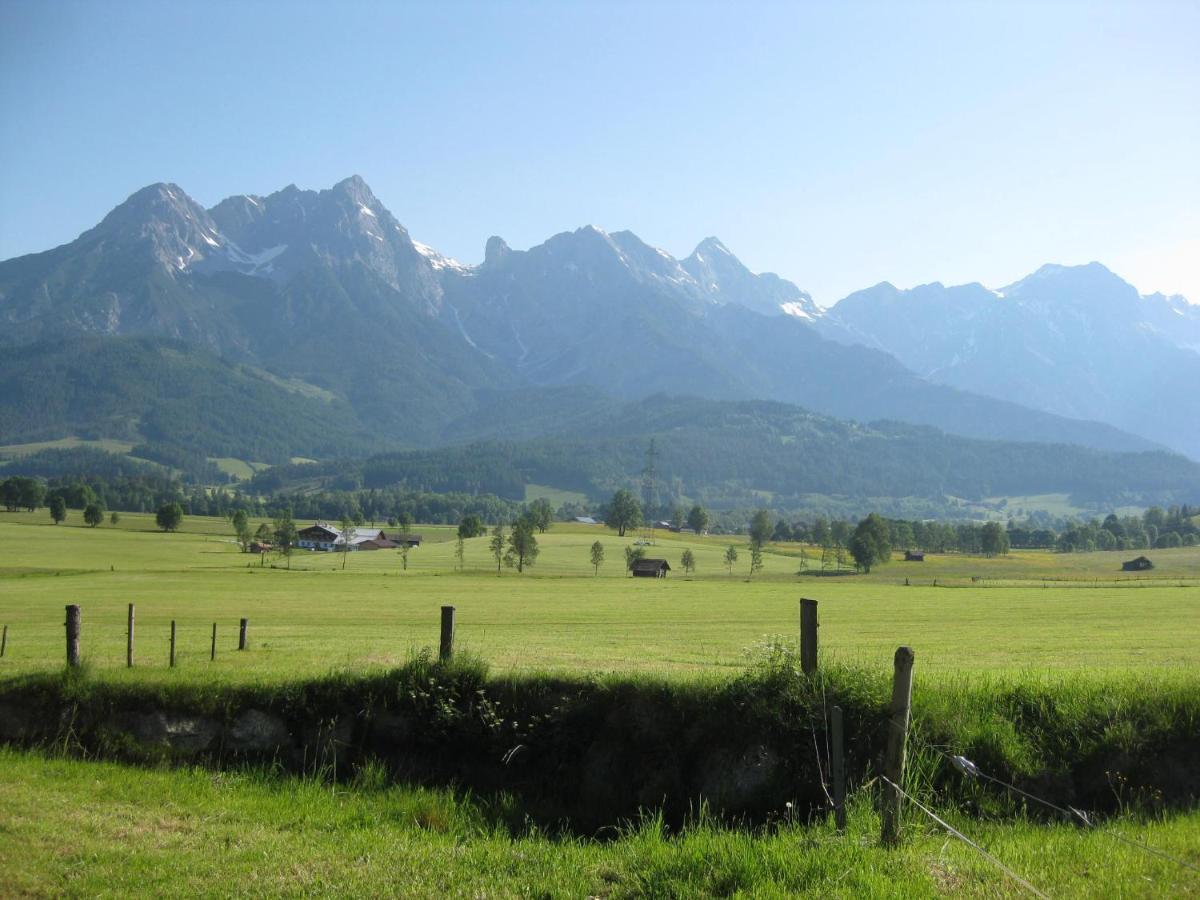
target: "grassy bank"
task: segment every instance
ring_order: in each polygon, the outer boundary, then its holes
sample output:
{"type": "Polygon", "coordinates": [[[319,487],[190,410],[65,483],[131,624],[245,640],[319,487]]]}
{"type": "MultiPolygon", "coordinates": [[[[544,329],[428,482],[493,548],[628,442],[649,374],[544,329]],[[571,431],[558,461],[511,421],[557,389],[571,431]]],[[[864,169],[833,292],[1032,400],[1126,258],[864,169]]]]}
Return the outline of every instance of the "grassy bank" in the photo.
{"type": "MultiPolygon", "coordinates": [[[[976,853],[912,818],[902,848],[884,851],[877,843],[878,821],[867,803],[853,804],[847,835],[839,836],[827,825],[775,824],[765,829],[733,831],[707,822],[670,837],[653,820],[631,825],[603,843],[527,830],[515,836],[497,821],[505,812],[451,791],[379,786],[366,777],[353,787],[334,788],[317,781],[202,770],[149,771],[107,763],[86,763],[0,749],[0,864],[7,897],[195,896],[624,897],[778,896],[851,897],[1022,896],[1022,889],[976,853]]],[[[1180,897],[1200,894],[1200,875],[1099,832],[1021,822],[996,823],[942,810],[954,823],[1027,880],[1054,897],[1180,897]]],[[[1195,863],[1200,862],[1200,813],[1147,820],[1120,819],[1109,823],[1113,831],[1195,863]]]]}
{"type": "MultiPolygon", "coordinates": [[[[702,800],[721,818],[760,822],[822,808],[829,769],[828,709],[840,705],[845,712],[848,777],[863,785],[877,774],[887,732],[889,678],[884,672],[825,664],[818,678],[801,674],[794,650],[771,644],[739,675],[691,677],[489,674],[483,662],[462,656],[445,666],[421,654],[402,667],[373,674],[343,673],[320,679],[254,684],[119,682],[82,673],[35,675],[0,682],[0,738],[18,745],[52,747],[82,756],[140,762],[204,763],[217,769],[260,764],[347,781],[362,767],[376,766],[391,780],[467,787],[486,796],[511,795],[539,823],[567,823],[583,834],[597,833],[646,808],[658,808],[677,827],[702,800]]],[[[1053,802],[1105,813],[1195,808],[1200,794],[1200,684],[1195,677],[1103,677],[959,679],[923,683],[914,693],[910,783],[944,800],[996,815],[1013,816],[1023,811],[1020,798],[983,789],[954,770],[947,755],[963,753],[990,773],[1053,802]]]]}

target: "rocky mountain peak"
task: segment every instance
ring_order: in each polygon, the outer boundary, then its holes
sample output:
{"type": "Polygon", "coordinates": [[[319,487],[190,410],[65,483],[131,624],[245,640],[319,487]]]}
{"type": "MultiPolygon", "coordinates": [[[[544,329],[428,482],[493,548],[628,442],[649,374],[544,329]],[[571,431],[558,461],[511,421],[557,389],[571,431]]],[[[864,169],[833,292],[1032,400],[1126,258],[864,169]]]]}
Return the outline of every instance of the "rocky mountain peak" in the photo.
{"type": "Polygon", "coordinates": [[[504,239],[498,236],[493,235],[487,239],[485,250],[485,264],[495,264],[507,257],[512,253],[511,249],[504,239]]]}

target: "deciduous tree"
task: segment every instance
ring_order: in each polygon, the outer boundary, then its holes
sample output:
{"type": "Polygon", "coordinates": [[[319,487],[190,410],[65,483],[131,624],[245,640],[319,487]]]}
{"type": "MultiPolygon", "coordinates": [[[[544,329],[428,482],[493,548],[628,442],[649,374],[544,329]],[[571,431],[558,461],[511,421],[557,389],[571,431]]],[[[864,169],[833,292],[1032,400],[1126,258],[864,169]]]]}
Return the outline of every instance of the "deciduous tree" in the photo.
{"type": "Polygon", "coordinates": [[[606,525],[617,530],[619,536],[625,536],[627,529],[638,527],[642,521],[642,508],[632,493],[625,489],[619,489],[614,493],[609,505],[606,517],[606,525]]]}
{"type": "Polygon", "coordinates": [[[598,540],[591,545],[590,552],[590,559],[594,569],[594,575],[598,575],[598,569],[603,562],[605,557],[605,552],[603,544],[598,540]]]}

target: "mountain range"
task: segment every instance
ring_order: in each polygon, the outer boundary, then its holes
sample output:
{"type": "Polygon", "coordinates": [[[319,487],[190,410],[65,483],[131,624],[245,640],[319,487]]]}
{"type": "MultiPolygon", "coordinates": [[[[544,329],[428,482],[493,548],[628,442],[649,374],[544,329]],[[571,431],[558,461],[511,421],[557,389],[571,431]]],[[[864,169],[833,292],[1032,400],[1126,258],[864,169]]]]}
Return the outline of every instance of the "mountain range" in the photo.
{"type": "Polygon", "coordinates": [[[830,339],[884,350],[927,379],[988,396],[1020,399],[1025,404],[1057,415],[1103,421],[1200,459],[1200,309],[1179,296],[1144,295],[1097,262],[1082,266],[1047,265],[1022,280],[994,292],[977,283],[947,288],[937,282],[902,291],[886,283],[849,295],[816,321],[816,327],[830,339]]]}
{"type": "Polygon", "coordinates": [[[661,394],[722,401],[782,401],[843,419],[907,422],[974,439],[1072,444],[1112,453],[1172,448],[1200,458],[1200,418],[1191,386],[1200,361],[1200,314],[1179,298],[1144,297],[1102,267],[1047,267],[1004,291],[932,285],[906,292],[881,284],[823,311],[797,286],[775,275],[751,273],[717,238],[707,238],[679,260],[630,233],[583,227],[522,251],[491,237],[479,265],[464,265],[413,239],[359,177],[351,177],[322,192],[288,187],[267,196],[236,195],[207,210],[174,184],[155,184],[140,190],[74,241],[48,251],[0,262],[0,438],[5,444],[75,435],[185,441],[202,452],[279,462],[291,455],[367,455],[388,447],[426,448],[493,437],[524,439],[555,431],[563,421],[595,422],[619,404],[661,394]]]}

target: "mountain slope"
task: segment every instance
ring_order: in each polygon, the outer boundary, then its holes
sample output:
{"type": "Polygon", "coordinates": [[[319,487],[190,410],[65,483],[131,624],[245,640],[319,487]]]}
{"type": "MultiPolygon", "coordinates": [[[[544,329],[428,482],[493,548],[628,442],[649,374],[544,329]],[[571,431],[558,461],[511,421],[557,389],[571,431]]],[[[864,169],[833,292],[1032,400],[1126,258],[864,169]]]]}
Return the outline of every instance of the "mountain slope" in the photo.
{"type": "Polygon", "coordinates": [[[481,389],[509,394],[533,388],[594,388],[630,400],[663,391],[722,399],[769,399],[802,403],[841,417],[901,419],[971,436],[1079,443],[1105,449],[1146,449],[1154,444],[1105,425],[1059,417],[926,382],[885,354],[828,341],[805,323],[819,316],[809,297],[782,278],[751,273],[715,238],[706,239],[682,262],[626,232],[610,234],[588,226],[522,252],[492,238],[480,266],[463,266],[414,241],[359,177],[318,192],[289,187],[268,196],[235,196],[206,211],[173,184],[153,185],[137,193],[72,244],[0,264],[0,343],[13,347],[86,335],[170,337],[323,388],[345,398],[373,437],[413,445],[435,445],[448,433],[467,434],[481,389]]]}
{"type": "Polygon", "coordinates": [[[1097,263],[1076,267],[1048,266],[997,293],[975,284],[948,288],[936,283],[901,292],[887,283],[852,295],[839,302],[817,326],[830,338],[880,348],[928,378],[972,392],[1014,400],[1058,415],[1109,422],[1200,459],[1200,352],[1200,308],[1161,295],[1139,296],[1134,288],[1097,263]]]}
{"type": "Polygon", "coordinates": [[[294,455],[315,456],[344,455],[377,447],[345,401],[304,384],[284,380],[247,366],[225,362],[202,350],[177,341],[149,338],[83,337],[8,349],[0,357],[0,416],[5,444],[71,436],[116,438],[185,447],[203,454],[281,463],[294,455]]]}

